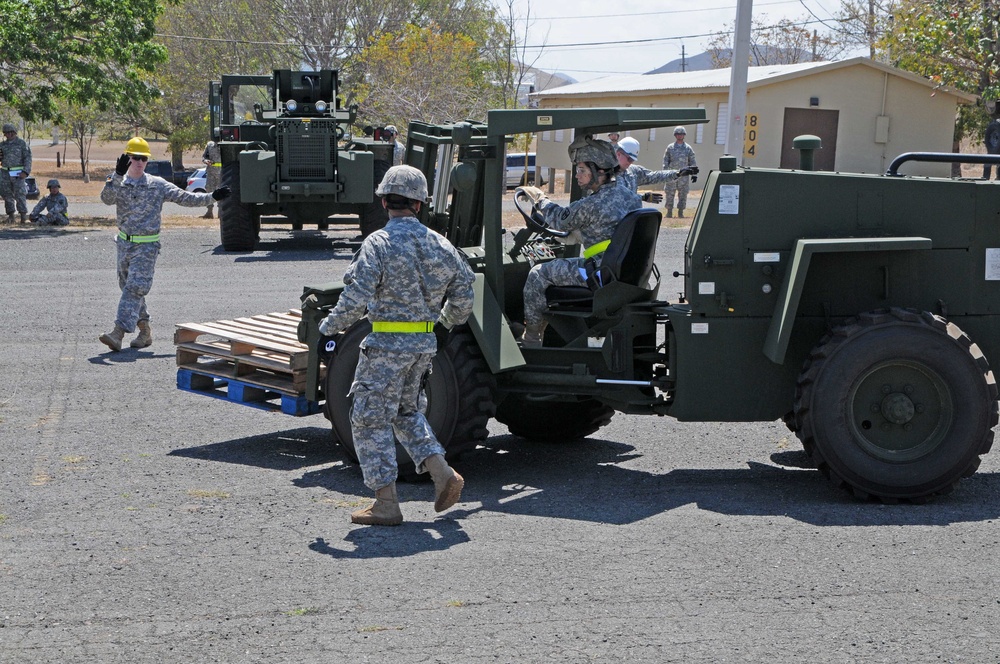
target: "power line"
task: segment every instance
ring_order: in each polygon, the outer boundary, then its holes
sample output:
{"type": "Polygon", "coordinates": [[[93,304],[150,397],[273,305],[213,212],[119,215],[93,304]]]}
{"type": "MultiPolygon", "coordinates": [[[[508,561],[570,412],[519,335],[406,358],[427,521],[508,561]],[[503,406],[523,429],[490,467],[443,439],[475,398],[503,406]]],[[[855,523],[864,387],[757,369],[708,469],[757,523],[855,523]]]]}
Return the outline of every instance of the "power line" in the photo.
{"type": "MultiPolygon", "coordinates": [[[[670,15],[729,10],[735,11],[736,5],[726,5],[724,6],[675,10],[669,10],[650,12],[630,13],[628,18],[664,15],[670,15]]],[[[528,17],[515,17],[515,21],[555,21],[566,20],[622,18],[622,14],[617,14],[576,16],[528,17]]],[[[754,6],[756,7],[791,4],[795,4],[800,0],[778,0],[774,2],[758,3],[754,6]]]]}

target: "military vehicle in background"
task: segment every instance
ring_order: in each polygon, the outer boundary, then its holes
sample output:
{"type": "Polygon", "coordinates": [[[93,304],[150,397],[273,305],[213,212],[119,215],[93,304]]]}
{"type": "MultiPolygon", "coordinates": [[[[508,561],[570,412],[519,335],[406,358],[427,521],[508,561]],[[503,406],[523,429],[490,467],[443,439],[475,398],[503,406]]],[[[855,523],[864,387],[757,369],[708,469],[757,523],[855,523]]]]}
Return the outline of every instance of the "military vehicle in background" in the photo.
{"type": "Polygon", "coordinates": [[[341,108],[336,70],[309,71],[275,70],[272,76],[244,75],[223,75],[221,81],[210,83],[211,125],[221,152],[221,184],[229,186],[233,195],[219,202],[221,241],[225,251],[252,251],[258,242],[262,216],[270,223],[287,223],[297,230],[310,223],[325,231],[330,224],[358,224],[364,237],[386,224],[387,216],[373,192],[392,162],[393,145],[377,136],[353,137],[350,130],[356,119],[356,107],[341,108]]]}
{"type": "MultiPolygon", "coordinates": [[[[562,245],[523,195],[515,198],[526,224],[510,239],[502,223],[506,147],[513,135],[571,129],[576,136],[706,122],[704,109],[602,108],[490,111],[486,123],[409,124],[407,160],[426,174],[433,200],[421,210],[421,221],[461,247],[476,275],[476,305],[470,321],[452,332],[436,357],[427,383],[428,419],[451,458],[485,441],[488,421],[494,416],[514,434],[533,440],[573,440],[593,434],[617,413],[669,416],[684,421],[748,422],[785,420],[821,472],[859,497],[920,502],[947,492],[975,471],[991,447],[998,418],[997,385],[989,363],[1000,357],[1000,182],[900,175],[908,161],[1000,163],[998,156],[921,153],[900,156],[885,175],[814,172],[807,167],[815,137],[801,141],[803,169],[739,168],[735,157],[724,157],[709,175],[685,244],[681,292],[675,301],[657,299],[661,278],[653,258],[661,219],[658,209],[640,209],[622,219],[602,258],[602,287],[548,289],[547,330],[542,348],[522,348],[515,337],[523,315],[522,288],[533,263],[577,254],[579,247],[562,245]]],[[[304,414],[322,411],[332,423],[333,439],[355,460],[349,417],[351,384],[361,341],[371,328],[364,319],[345,333],[328,367],[317,356],[318,325],[344,290],[340,282],[304,288],[296,332],[302,356],[295,385],[270,388],[235,369],[224,375],[210,368],[208,353],[196,363],[179,355],[178,387],[257,405],[280,398],[283,411],[304,414]]],[[[414,469],[400,448],[403,475],[414,469]]]]}

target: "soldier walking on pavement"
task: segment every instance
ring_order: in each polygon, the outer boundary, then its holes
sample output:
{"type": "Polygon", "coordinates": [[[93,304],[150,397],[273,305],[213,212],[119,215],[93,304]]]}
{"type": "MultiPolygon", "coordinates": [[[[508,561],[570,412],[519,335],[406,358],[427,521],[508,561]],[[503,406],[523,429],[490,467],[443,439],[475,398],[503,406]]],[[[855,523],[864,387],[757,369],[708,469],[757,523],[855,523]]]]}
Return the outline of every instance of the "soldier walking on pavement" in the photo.
{"type": "Polygon", "coordinates": [[[574,164],[577,184],[588,193],[565,208],[547,199],[540,189],[533,187],[519,187],[543,215],[546,223],[552,229],[571,232],[572,241],[584,245],[583,257],[558,259],[532,266],[523,289],[525,328],[521,346],[530,348],[541,346],[546,325],[543,315],[547,307],[545,292],[548,286],[587,286],[587,262],[593,261],[591,271],[599,269],[601,256],[608,246],[615,229],[622,218],[629,212],[641,207],[641,199],[633,190],[618,185],[615,179],[619,164],[610,142],[588,136],[573,141],[569,147],[570,160],[574,164]]]}
{"type": "Polygon", "coordinates": [[[139,333],[129,345],[134,348],[144,348],[152,344],[150,319],[144,299],[151,289],[156,259],[160,250],[161,209],[165,200],[189,207],[201,207],[213,200],[220,200],[230,194],[228,187],[219,188],[210,193],[187,192],[161,178],[144,173],[150,155],[149,144],[139,136],[128,141],[125,151],[116,162],[115,172],[107,178],[100,197],[103,203],[116,206],[116,218],[119,231],[116,238],[117,254],[117,272],[121,295],[113,330],[100,336],[99,340],[114,351],[120,351],[124,334],[133,332],[138,324],[139,333]]]}
{"type": "MultiPolygon", "coordinates": [[[[669,145],[665,151],[663,161],[663,169],[670,169],[679,170],[697,167],[694,150],[685,142],[686,130],[683,126],[679,126],[674,129],[675,142],[669,145]]],[[[666,183],[664,188],[666,213],[666,217],[672,217],[675,191],[677,196],[678,217],[684,217],[684,212],[690,187],[690,176],[683,176],[666,183]]]]}
{"type": "MultiPolygon", "coordinates": [[[[215,139],[207,143],[202,156],[202,161],[206,167],[206,183],[205,188],[207,192],[215,191],[220,186],[221,170],[221,151],[215,139]]],[[[207,207],[207,210],[203,218],[208,219],[213,219],[214,201],[210,201],[207,207]]]]}
{"type": "Polygon", "coordinates": [[[416,216],[428,197],[427,183],[422,171],[403,165],[390,167],[376,191],[389,215],[387,226],[367,236],[344,275],[345,288],[332,312],[320,323],[321,345],[327,354],[334,349],[337,336],[366,314],[372,323],[372,331],[363,341],[352,387],[353,403],[350,416],[353,438],[366,486],[376,492],[375,504],[351,514],[353,524],[396,526],[403,522],[395,483],[398,473],[395,451],[397,439],[416,464],[417,473],[429,472],[435,487],[435,511],[442,512],[459,501],[465,480],[446,463],[444,450],[425,419],[423,387],[441,338],[455,325],[465,323],[472,310],[474,276],[464,257],[442,236],[420,223],[416,216]]]}
{"type": "Polygon", "coordinates": [[[26,179],[30,174],[32,167],[32,156],[30,148],[25,141],[17,136],[17,130],[14,125],[7,123],[1,125],[5,140],[0,143],[0,192],[4,200],[5,211],[7,216],[7,223],[15,224],[15,210],[20,214],[20,223],[27,223],[28,219],[26,179]]]}

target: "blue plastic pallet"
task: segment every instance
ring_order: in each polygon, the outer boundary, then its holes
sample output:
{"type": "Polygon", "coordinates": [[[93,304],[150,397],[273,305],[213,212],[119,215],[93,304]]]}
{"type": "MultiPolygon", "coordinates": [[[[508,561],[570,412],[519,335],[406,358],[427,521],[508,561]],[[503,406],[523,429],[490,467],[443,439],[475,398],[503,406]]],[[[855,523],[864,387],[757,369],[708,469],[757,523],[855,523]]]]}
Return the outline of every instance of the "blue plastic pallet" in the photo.
{"type": "Polygon", "coordinates": [[[321,411],[321,405],[302,396],[291,396],[256,385],[247,383],[231,378],[224,378],[187,369],[177,369],[177,387],[181,390],[212,397],[268,411],[276,411],[295,416],[304,416],[316,414],[321,411]]]}

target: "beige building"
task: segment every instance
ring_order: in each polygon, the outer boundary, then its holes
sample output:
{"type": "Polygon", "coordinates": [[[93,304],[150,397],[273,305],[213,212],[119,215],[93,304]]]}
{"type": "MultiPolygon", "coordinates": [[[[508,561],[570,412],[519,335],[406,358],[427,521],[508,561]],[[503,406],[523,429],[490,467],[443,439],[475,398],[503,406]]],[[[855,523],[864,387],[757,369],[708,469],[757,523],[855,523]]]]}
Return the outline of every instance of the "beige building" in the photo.
{"type": "MultiPolygon", "coordinates": [[[[799,155],[790,147],[793,137],[804,134],[818,135],[823,141],[823,149],[815,154],[815,167],[820,170],[883,173],[897,155],[911,151],[952,152],[957,105],[974,103],[977,97],[937,85],[919,76],[862,57],[842,61],[749,67],[746,118],[756,123],[754,135],[749,135],[743,162],[745,166],[796,168],[799,155]]],[[[723,153],[727,131],[728,95],[731,73],[728,69],[611,77],[561,87],[534,94],[540,108],[632,106],[705,108],[708,124],[687,127],[687,142],[694,148],[699,166],[707,170],[716,168],[723,153]]],[[[573,137],[567,132],[547,132],[537,135],[537,163],[542,167],[569,170],[567,148],[573,137]]],[[[672,128],[631,132],[641,145],[640,163],[650,169],[661,169],[663,152],[672,140],[672,128]]],[[[948,164],[908,163],[901,173],[946,176],[951,172],[948,164]]]]}

